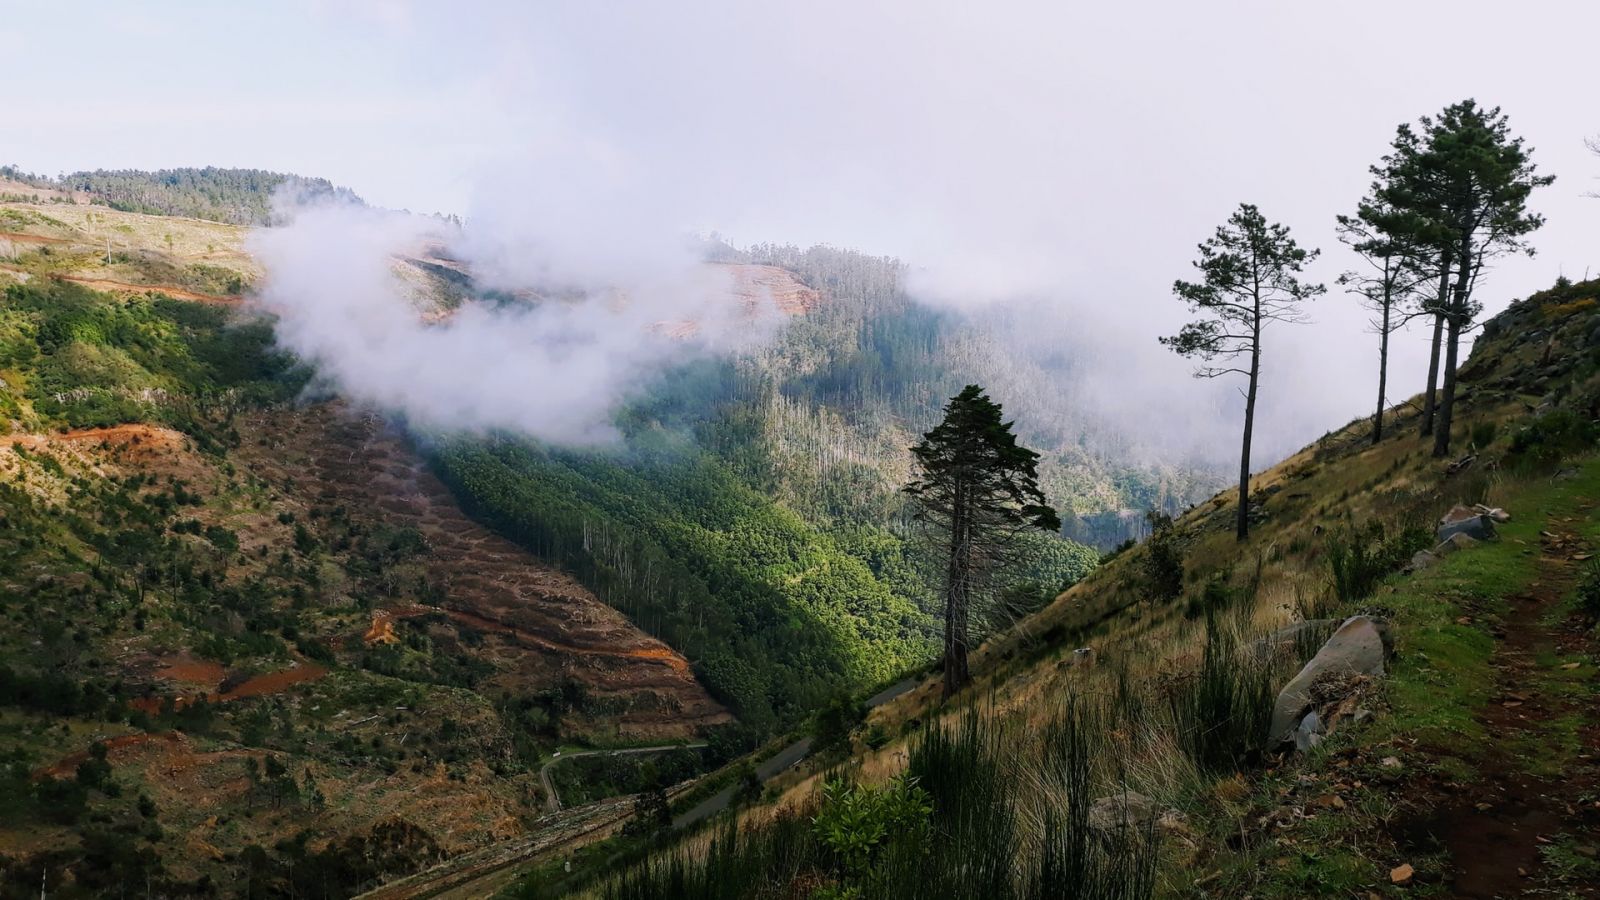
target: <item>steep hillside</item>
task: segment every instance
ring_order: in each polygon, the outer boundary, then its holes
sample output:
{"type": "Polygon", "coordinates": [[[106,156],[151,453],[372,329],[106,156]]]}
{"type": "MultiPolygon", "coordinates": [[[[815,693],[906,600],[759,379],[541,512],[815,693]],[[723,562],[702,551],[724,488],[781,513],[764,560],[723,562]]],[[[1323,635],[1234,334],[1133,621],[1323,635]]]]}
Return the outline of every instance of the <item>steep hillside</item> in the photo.
{"type": "Polygon", "coordinates": [[[739,819],[753,829],[654,851],[625,841],[594,857],[612,861],[575,876],[545,870],[526,877],[519,896],[554,896],[576,889],[609,897],[706,896],[753,891],[755,884],[817,886],[854,896],[1053,896],[1068,888],[1085,896],[1511,896],[1594,896],[1600,881],[1600,682],[1599,457],[1595,456],[1600,387],[1600,282],[1557,285],[1490,320],[1463,373],[1457,459],[1432,459],[1410,403],[1397,407],[1391,436],[1373,446],[1365,419],[1338,430],[1251,480],[1252,539],[1236,544],[1230,523],[1236,496],[1223,493],[1180,516],[1169,531],[1105,564],[1032,618],[986,645],[974,663],[979,683],[949,704],[939,704],[935,680],[869,712],[841,751],[778,777],[739,819]],[[1349,629],[1385,634],[1394,651],[1380,673],[1316,678],[1307,702],[1321,723],[1300,723],[1303,752],[1280,746],[1267,735],[1279,692],[1349,616],[1349,629]],[[1481,504],[1505,512],[1490,540],[1437,543],[1436,524],[1453,506],[1481,504]],[[1174,560],[1182,572],[1175,595],[1160,594],[1174,560]],[[884,781],[904,770],[917,782],[884,781]]]}
{"type": "Polygon", "coordinates": [[[307,374],[272,346],[271,327],[227,305],[194,303],[145,292],[100,293],[66,280],[39,277],[0,294],[0,410],[0,608],[9,621],[0,676],[0,751],[5,760],[0,857],[4,885],[49,883],[57,896],[97,896],[116,883],[203,894],[290,865],[334,896],[488,842],[530,832],[548,804],[536,769],[552,750],[570,741],[658,743],[691,739],[730,718],[696,681],[682,655],[645,635],[573,581],[467,519],[402,438],[371,418],[333,406],[294,407],[307,374]]]}

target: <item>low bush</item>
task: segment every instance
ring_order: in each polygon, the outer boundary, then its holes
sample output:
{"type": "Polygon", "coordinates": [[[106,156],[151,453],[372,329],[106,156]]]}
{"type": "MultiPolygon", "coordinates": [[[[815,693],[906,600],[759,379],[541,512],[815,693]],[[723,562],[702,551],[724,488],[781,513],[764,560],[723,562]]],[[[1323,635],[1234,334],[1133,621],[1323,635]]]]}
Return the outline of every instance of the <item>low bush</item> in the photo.
{"type": "Polygon", "coordinates": [[[1335,594],[1341,603],[1351,603],[1370,597],[1384,578],[1402,568],[1416,552],[1432,545],[1432,535],[1422,525],[1409,525],[1390,535],[1380,522],[1372,522],[1363,527],[1349,527],[1336,531],[1328,541],[1327,552],[1335,594]]]}
{"type": "Polygon", "coordinates": [[[1555,466],[1567,457],[1592,448],[1600,434],[1593,421],[1569,409],[1556,409],[1536,417],[1513,434],[1508,454],[1512,461],[1527,467],[1546,468],[1555,466]]]}

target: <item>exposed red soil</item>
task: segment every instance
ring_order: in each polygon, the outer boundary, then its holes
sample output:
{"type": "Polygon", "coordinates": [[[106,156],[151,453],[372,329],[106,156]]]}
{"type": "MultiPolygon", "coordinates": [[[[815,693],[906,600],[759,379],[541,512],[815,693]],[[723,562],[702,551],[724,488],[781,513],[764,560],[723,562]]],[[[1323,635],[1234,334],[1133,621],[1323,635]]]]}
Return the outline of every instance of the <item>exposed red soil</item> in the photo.
{"type": "MultiPolygon", "coordinates": [[[[801,315],[815,308],[822,301],[820,292],[805,285],[790,271],[776,266],[737,264],[712,264],[730,276],[732,297],[743,306],[745,312],[755,319],[768,309],[773,309],[785,316],[801,315]]],[[[699,332],[700,324],[692,320],[659,321],[651,327],[657,332],[668,337],[681,340],[692,337],[699,332]]]]}
{"type": "Polygon", "coordinates": [[[156,673],[160,677],[197,684],[209,684],[213,690],[189,694],[155,695],[136,698],[130,705],[149,714],[158,714],[170,698],[175,708],[182,709],[202,700],[217,703],[278,694],[296,685],[320,679],[327,674],[328,669],[308,661],[301,661],[287,669],[255,676],[226,691],[217,690],[223,680],[221,674],[213,681],[199,681],[200,676],[222,671],[221,665],[202,660],[165,667],[156,673]],[[186,678],[168,674],[176,668],[186,678]]]}
{"type": "Polygon", "coordinates": [[[734,295],[753,312],[769,302],[786,315],[793,316],[809,312],[821,302],[821,292],[802,284],[791,271],[776,266],[729,264],[724,266],[734,277],[734,295]]]}
{"type": "Polygon", "coordinates": [[[271,695],[282,692],[295,685],[320,679],[328,673],[327,669],[314,663],[301,661],[294,667],[253,677],[230,690],[219,694],[217,699],[224,702],[248,698],[271,695]]]}
{"type": "Polygon", "coordinates": [[[340,507],[376,525],[414,528],[426,538],[427,550],[416,560],[442,595],[436,607],[399,603],[386,606],[360,636],[382,641],[398,620],[429,616],[427,627],[441,640],[467,649],[496,666],[490,682],[517,693],[555,686],[568,679],[581,683],[593,696],[626,699],[625,709],[609,717],[621,734],[640,737],[685,738],[705,726],[731,719],[696,680],[682,655],[643,632],[572,578],[468,518],[411,449],[377,417],[351,414],[332,404],[291,412],[280,410],[248,417],[241,424],[243,461],[275,484],[287,486],[309,506],[340,507]]]}
{"type": "Polygon", "coordinates": [[[110,292],[129,292],[141,294],[155,292],[176,299],[219,305],[232,305],[241,302],[242,298],[237,295],[217,295],[203,293],[179,286],[166,284],[135,284],[108,279],[68,275],[51,275],[50,277],[82,285],[96,290],[110,292]]]}
{"type": "Polygon", "coordinates": [[[0,437],[0,444],[19,445],[33,452],[55,446],[93,447],[103,445],[115,451],[117,461],[144,466],[148,466],[160,458],[174,458],[187,447],[188,439],[180,432],[167,428],[142,424],[127,424],[118,426],[84,429],[55,433],[16,434],[0,437]]]}
{"type": "MultiPolygon", "coordinates": [[[[108,760],[114,761],[121,751],[149,743],[164,743],[176,746],[184,744],[186,740],[182,733],[169,732],[157,734],[140,733],[118,736],[100,742],[106,747],[108,760]]],[[[90,759],[90,752],[86,750],[67,755],[54,764],[34,772],[34,779],[68,777],[74,775],[78,765],[90,759]]]]}

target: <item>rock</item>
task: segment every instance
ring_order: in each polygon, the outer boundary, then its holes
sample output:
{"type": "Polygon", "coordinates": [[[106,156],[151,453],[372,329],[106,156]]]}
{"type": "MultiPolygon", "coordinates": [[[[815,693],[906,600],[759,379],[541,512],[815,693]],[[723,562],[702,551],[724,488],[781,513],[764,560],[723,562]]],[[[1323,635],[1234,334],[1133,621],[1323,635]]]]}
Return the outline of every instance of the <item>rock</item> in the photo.
{"type": "Polygon", "coordinates": [[[1464,506],[1455,506],[1440,520],[1436,533],[1438,540],[1444,541],[1459,533],[1463,533],[1477,540],[1489,540],[1495,536],[1494,521],[1489,516],[1464,506]]]}
{"type": "Polygon", "coordinates": [[[1390,873],[1391,883],[1400,886],[1408,885],[1413,880],[1415,872],[1413,867],[1409,864],[1403,864],[1392,869],[1390,873]]]}
{"type": "Polygon", "coordinates": [[[1416,572],[1425,570],[1438,562],[1438,557],[1429,551],[1423,550],[1414,554],[1410,562],[1406,568],[1406,572],[1416,572]]]}
{"type": "Polygon", "coordinates": [[[1380,762],[1380,767],[1387,769],[1396,769],[1401,768],[1402,764],[1398,758],[1393,756],[1383,758],[1380,762]]]}
{"type": "Polygon", "coordinates": [[[1317,619],[1301,621],[1293,623],[1253,642],[1251,649],[1258,657],[1265,658],[1277,653],[1294,650],[1300,640],[1319,640],[1318,635],[1331,633],[1339,623],[1336,619],[1317,619]]]}
{"type": "Polygon", "coordinates": [[[1496,523],[1503,523],[1509,521],[1511,517],[1509,513],[1500,508],[1491,507],[1481,504],[1475,504],[1473,510],[1481,515],[1486,516],[1496,523]]]}
{"type": "Polygon", "coordinates": [[[1140,832],[1147,831],[1156,821],[1160,812],[1155,801],[1140,793],[1125,789],[1120,793],[1098,798],[1092,803],[1088,815],[1088,825],[1103,839],[1118,840],[1128,831],[1140,832]]]}
{"type": "Polygon", "coordinates": [[[1435,557],[1442,557],[1461,549],[1468,549],[1482,542],[1463,532],[1457,532],[1436,546],[1431,552],[1435,557]]]}
{"type": "Polygon", "coordinates": [[[1297,750],[1301,752],[1307,752],[1316,746],[1323,739],[1324,729],[1317,711],[1311,710],[1301,721],[1295,732],[1294,738],[1297,750]]]}
{"type": "Polygon", "coordinates": [[[1317,653],[1280,692],[1275,703],[1268,734],[1269,746],[1275,747],[1293,740],[1295,728],[1313,704],[1313,690],[1319,683],[1357,675],[1383,676],[1385,662],[1392,654],[1392,644],[1386,623],[1373,617],[1358,615],[1347,619],[1317,653]]]}

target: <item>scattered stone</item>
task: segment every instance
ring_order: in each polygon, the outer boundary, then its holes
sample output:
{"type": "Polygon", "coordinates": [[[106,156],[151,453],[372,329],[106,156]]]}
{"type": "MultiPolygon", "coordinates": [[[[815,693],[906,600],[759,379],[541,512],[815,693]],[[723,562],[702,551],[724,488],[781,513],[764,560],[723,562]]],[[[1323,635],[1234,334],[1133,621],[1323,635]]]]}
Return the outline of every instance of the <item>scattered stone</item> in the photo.
{"type": "Polygon", "coordinates": [[[1494,521],[1489,515],[1464,506],[1454,506],[1440,521],[1435,533],[1439,541],[1449,540],[1454,534],[1463,533],[1477,540],[1489,540],[1495,536],[1494,521]]]}
{"type": "Polygon", "coordinates": [[[1313,709],[1300,722],[1295,732],[1294,738],[1297,751],[1307,752],[1316,746],[1322,740],[1324,733],[1324,728],[1317,712],[1313,709]]]}
{"type": "Polygon", "coordinates": [[[1425,549],[1414,554],[1409,564],[1406,568],[1406,572],[1415,572],[1425,570],[1438,562],[1438,557],[1425,549]]]}
{"type": "Polygon", "coordinates": [[[1502,508],[1491,507],[1481,504],[1475,504],[1472,509],[1481,515],[1486,516],[1496,523],[1503,523],[1509,521],[1512,516],[1502,508]]]}
{"type": "Polygon", "coordinates": [[[1581,662],[1572,662],[1561,665],[1560,668],[1564,670],[1575,670],[1581,666],[1581,662]]]}
{"type": "Polygon", "coordinates": [[[1400,886],[1404,886],[1410,884],[1414,878],[1415,872],[1414,868],[1409,864],[1403,864],[1392,869],[1390,873],[1391,883],[1400,886]]]}
{"type": "Polygon", "coordinates": [[[1145,795],[1129,790],[1125,790],[1120,793],[1098,798],[1091,805],[1088,815],[1088,824],[1103,841],[1120,841],[1129,831],[1147,831],[1156,821],[1160,812],[1155,801],[1145,795]]]}
{"type": "Polygon", "coordinates": [[[1392,643],[1386,622],[1369,616],[1359,615],[1347,619],[1317,653],[1278,694],[1268,733],[1269,745],[1274,747],[1291,741],[1299,724],[1315,701],[1313,690],[1320,682],[1327,683],[1357,675],[1376,677],[1384,675],[1384,663],[1392,654],[1392,643]]]}
{"type": "Polygon", "coordinates": [[[1435,557],[1442,557],[1462,549],[1468,549],[1482,542],[1463,532],[1457,532],[1437,545],[1431,552],[1435,557]]]}
{"type": "Polygon", "coordinates": [[[1401,768],[1402,764],[1398,758],[1393,756],[1383,758],[1380,762],[1380,767],[1387,769],[1396,769],[1401,768]]]}

